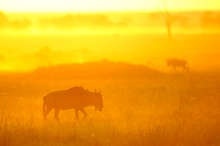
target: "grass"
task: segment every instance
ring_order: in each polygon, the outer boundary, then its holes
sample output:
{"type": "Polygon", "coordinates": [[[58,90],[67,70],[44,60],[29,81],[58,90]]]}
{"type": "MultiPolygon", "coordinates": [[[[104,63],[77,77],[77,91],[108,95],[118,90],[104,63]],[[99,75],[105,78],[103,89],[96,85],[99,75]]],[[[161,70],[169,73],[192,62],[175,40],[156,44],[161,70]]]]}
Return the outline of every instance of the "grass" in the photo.
{"type": "Polygon", "coordinates": [[[180,145],[195,146],[220,145],[220,109],[219,105],[220,101],[219,96],[220,80],[218,76],[212,76],[208,74],[181,74],[179,75],[167,75],[166,77],[147,79],[95,79],[85,80],[81,79],[73,80],[58,80],[54,81],[44,80],[37,80],[25,78],[19,79],[13,78],[1,79],[0,123],[0,145],[7,146],[12,146],[29,145],[33,146],[44,145],[60,146],[77,145],[92,145],[96,146],[109,145],[146,145],[159,146],[157,145],[170,146],[180,145]],[[53,118],[53,112],[49,114],[48,119],[45,123],[42,119],[42,99],[43,95],[56,90],[64,89],[77,85],[87,86],[88,90],[95,90],[96,87],[101,89],[104,96],[104,111],[100,113],[96,113],[92,107],[85,108],[89,116],[81,122],[76,122],[73,110],[60,112],[60,118],[61,122],[56,122],[53,118]]]}

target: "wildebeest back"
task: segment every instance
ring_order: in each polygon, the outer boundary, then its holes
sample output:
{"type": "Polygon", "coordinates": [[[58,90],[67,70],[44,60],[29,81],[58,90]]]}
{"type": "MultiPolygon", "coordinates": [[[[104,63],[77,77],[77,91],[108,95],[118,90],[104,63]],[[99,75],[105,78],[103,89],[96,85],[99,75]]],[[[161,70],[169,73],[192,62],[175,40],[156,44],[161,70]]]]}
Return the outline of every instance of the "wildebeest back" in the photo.
{"type": "Polygon", "coordinates": [[[63,110],[67,109],[76,108],[80,108],[86,106],[87,106],[87,101],[86,103],[88,97],[85,96],[85,91],[84,93],[82,89],[76,90],[75,91],[76,87],[74,90],[63,90],[50,93],[44,97],[45,103],[46,101],[49,105],[47,106],[56,107],[63,110]]]}

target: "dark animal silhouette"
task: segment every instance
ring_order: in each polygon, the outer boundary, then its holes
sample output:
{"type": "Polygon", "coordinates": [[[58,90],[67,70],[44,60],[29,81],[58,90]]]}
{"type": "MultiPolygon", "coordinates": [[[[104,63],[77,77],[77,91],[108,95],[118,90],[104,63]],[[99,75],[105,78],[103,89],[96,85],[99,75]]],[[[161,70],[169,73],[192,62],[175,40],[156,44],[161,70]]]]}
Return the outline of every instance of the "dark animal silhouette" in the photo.
{"type": "Polygon", "coordinates": [[[171,66],[175,71],[178,67],[181,68],[186,71],[189,71],[189,66],[187,61],[186,60],[173,58],[174,59],[167,59],[167,66],[171,66]]]}
{"type": "Polygon", "coordinates": [[[43,101],[43,115],[44,119],[47,119],[47,115],[48,115],[52,108],[54,108],[55,112],[54,117],[58,122],[59,120],[58,116],[59,114],[59,110],[62,110],[75,109],[76,118],[78,121],[79,117],[78,111],[80,110],[84,115],[83,120],[87,115],[87,114],[84,109],[84,107],[90,106],[94,106],[96,110],[102,111],[103,107],[103,101],[101,91],[97,92],[92,92],[87,90],[82,87],[72,87],[72,88],[65,90],[58,91],[52,92],[44,96],[43,101]]]}

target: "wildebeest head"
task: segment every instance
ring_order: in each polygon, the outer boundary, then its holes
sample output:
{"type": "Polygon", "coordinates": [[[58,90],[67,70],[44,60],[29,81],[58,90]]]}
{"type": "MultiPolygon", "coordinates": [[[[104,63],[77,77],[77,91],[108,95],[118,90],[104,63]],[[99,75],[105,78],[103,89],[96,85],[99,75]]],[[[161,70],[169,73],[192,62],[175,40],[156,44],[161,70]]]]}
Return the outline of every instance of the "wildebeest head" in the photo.
{"type": "Polygon", "coordinates": [[[103,100],[102,96],[101,91],[97,92],[96,91],[95,89],[94,96],[94,105],[96,110],[102,111],[103,107],[103,100]]]}

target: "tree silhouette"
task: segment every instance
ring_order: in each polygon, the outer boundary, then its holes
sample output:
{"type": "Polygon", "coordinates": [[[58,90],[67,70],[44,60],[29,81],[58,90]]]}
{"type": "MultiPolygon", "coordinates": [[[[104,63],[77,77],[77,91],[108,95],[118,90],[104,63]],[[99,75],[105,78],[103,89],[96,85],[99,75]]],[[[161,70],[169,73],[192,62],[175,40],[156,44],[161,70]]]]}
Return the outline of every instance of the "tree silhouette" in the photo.
{"type": "Polygon", "coordinates": [[[168,10],[166,0],[162,0],[162,1],[164,8],[164,12],[162,14],[165,21],[166,26],[168,35],[168,38],[171,42],[172,38],[172,30],[171,30],[173,23],[177,18],[176,16],[172,16],[170,12],[168,10]]]}
{"type": "Polygon", "coordinates": [[[51,61],[52,51],[50,47],[49,46],[45,46],[45,47],[39,49],[34,55],[34,57],[40,62],[38,62],[40,66],[42,65],[46,65],[47,66],[51,65],[51,61]]]}
{"type": "Polygon", "coordinates": [[[4,13],[0,11],[0,28],[2,28],[6,26],[8,22],[8,18],[7,17],[4,13]]]}
{"type": "Polygon", "coordinates": [[[101,14],[89,14],[85,15],[73,14],[68,14],[63,16],[57,17],[57,16],[50,18],[44,18],[39,20],[39,24],[41,28],[48,27],[52,26],[58,29],[71,29],[80,26],[90,26],[103,27],[107,27],[113,25],[112,21],[111,21],[107,15],[101,14]]]}
{"type": "Polygon", "coordinates": [[[211,29],[209,28],[215,29],[220,27],[220,14],[219,14],[209,11],[206,12],[205,11],[201,17],[201,24],[203,28],[207,28],[211,29]]]}
{"type": "Polygon", "coordinates": [[[1,54],[0,55],[0,63],[1,63],[5,60],[5,56],[1,54]]]}
{"type": "Polygon", "coordinates": [[[16,19],[18,20],[14,20],[10,22],[10,27],[14,29],[23,29],[21,30],[26,29],[31,26],[32,23],[31,20],[30,20],[26,18],[21,19],[23,20],[16,19]]]}
{"type": "Polygon", "coordinates": [[[178,16],[178,21],[180,26],[184,28],[189,28],[190,26],[189,25],[189,21],[190,21],[189,17],[185,16],[181,15],[183,16],[178,16]]]}

